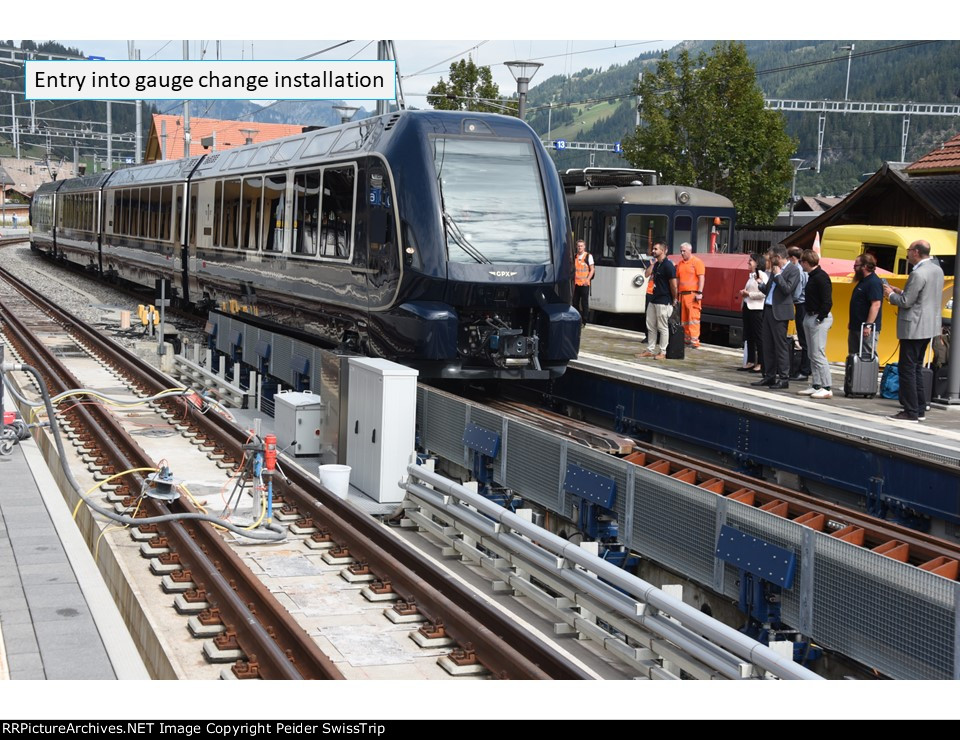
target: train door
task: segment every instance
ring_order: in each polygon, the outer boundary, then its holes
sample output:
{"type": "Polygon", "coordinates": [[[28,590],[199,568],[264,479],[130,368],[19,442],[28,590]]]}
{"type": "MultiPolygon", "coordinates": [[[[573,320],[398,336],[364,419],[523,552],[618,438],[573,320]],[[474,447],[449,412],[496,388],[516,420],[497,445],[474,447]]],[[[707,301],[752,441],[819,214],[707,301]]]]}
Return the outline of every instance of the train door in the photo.
{"type": "Polygon", "coordinates": [[[389,305],[395,296],[400,278],[400,245],[397,233],[391,180],[384,164],[378,160],[369,160],[360,173],[366,181],[365,203],[358,203],[358,213],[365,212],[366,216],[358,225],[361,232],[366,231],[365,238],[359,238],[355,248],[354,265],[359,265],[361,260],[365,260],[367,268],[368,294],[371,308],[389,305]]]}
{"type": "Polygon", "coordinates": [[[195,216],[197,221],[196,232],[196,247],[198,251],[210,249],[214,243],[215,221],[218,228],[220,215],[215,191],[221,183],[215,180],[205,180],[197,183],[196,204],[195,216]]]}
{"type": "Polygon", "coordinates": [[[583,238],[590,253],[594,259],[595,272],[590,288],[590,306],[593,310],[608,312],[621,312],[618,304],[616,286],[620,269],[617,258],[619,251],[618,246],[622,238],[618,225],[618,214],[614,211],[599,210],[592,212],[583,212],[580,221],[581,232],[574,231],[578,239],[583,238]]]}

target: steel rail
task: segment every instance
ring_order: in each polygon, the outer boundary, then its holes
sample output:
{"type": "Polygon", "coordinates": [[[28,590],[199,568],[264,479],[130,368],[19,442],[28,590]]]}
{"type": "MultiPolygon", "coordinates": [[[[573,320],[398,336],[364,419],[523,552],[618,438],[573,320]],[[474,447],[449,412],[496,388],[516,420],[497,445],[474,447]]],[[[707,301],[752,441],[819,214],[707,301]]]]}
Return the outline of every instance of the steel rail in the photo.
{"type": "MultiPolygon", "coordinates": [[[[331,532],[336,540],[347,547],[356,559],[367,562],[374,572],[389,578],[396,591],[416,603],[421,612],[432,620],[442,619],[447,634],[462,645],[472,644],[478,658],[495,676],[516,679],[586,679],[591,675],[571,663],[552,647],[519,625],[508,615],[489,605],[445,571],[423,558],[422,554],[374,520],[322,488],[317,481],[298,468],[288,470],[288,483],[277,476],[274,486],[276,492],[331,532]]],[[[113,344],[85,325],[77,323],[75,330],[85,342],[110,355],[110,360],[129,376],[136,377],[149,393],[170,388],[170,378],[121,347],[113,344]]],[[[200,428],[229,454],[241,459],[248,434],[218,414],[191,417],[190,423],[200,428]]],[[[66,322],[75,323],[74,319],[54,306],[49,306],[66,322]]]]}
{"type": "MultiPolygon", "coordinates": [[[[225,626],[236,633],[239,646],[251,661],[255,658],[264,677],[291,679],[343,678],[339,670],[260,581],[250,571],[229,545],[207,522],[181,521],[160,525],[186,569],[190,570],[194,581],[208,592],[208,602],[220,610],[225,626]]],[[[97,443],[108,458],[121,469],[154,467],[154,463],[121,426],[114,416],[98,405],[76,406],[72,410],[90,431],[98,436],[97,443]]],[[[6,321],[10,338],[17,341],[22,355],[29,356],[51,386],[60,392],[81,386],[48,347],[47,348],[0,299],[0,312],[6,321]]],[[[150,499],[146,502],[158,517],[170,513],[197,513],[193,506],[181,498],[169,508],[150,499]]]]}

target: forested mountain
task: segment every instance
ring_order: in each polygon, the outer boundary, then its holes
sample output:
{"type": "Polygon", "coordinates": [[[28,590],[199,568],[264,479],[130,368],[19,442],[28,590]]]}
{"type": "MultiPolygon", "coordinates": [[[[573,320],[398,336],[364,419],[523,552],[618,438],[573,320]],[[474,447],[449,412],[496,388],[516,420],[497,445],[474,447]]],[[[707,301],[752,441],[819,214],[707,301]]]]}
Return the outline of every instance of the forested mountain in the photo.
{"type": "MultiPolygon", "coordinates": [[[[333,100],[311,101],[281,101],[264,105],[244,100],[196,100],[191,102],[191,116],[228,120],[248,120],[252,123],[282,123],[329,126],[340,123],[340,116],[332,107],[343,102],[333,100]]],[[[73,121],[105,121],[105,107],[103,103],[92,101],[36,101],[35,108],[36,119],[44,124],[34,134],[21,128],[22,149],[32,156],[39,156],[46,143],[45,131],[47,125],[53,128],[73,127],[73,121]]],[[[18,69],[0,65],[0,121],[8,126],[10,108],[9,97],[1,95],[8,90],[22,92],[24,88],[23,76],[18,69]]],[[[134,106],[127,104],[114,104],[112,108],[112,125],[115,135],[135,131],[136,113],[134,106]]],[[[144,101],[144,138],[149,133],[151,113],[182,114],[183,105],[179,101],[164,100],[160,101],[144,101]]],[[[84,50],[68,48],[56,42],[37,43],[23,40],[19,48],[54,54],[84,57],[84,50]]],[[[72,159],[72,144],[64,145],[62,140],[52,139],[51,155],[56,158],[72,159]]],[[[30,115],[30,104],[20,96],[15,99],[18,117],[30,115]]],[[[6,152],[11,149],[8,136],[0,135],[0,151],[6,152]]],[[[369,116],[369,112],[361,109],[353,117],[357,120],[369,116]]],[[[14,41],[0,41],[0,47],[16,48],[14,41]]],[[[105,143],[99,146],[101,158],[105,150],[105,143]]],[[[81,142],[81,156],[88,154],[81,142]]]]}
{"type": "MultiPolygon", "coordinates": [[[[767,98],[814,100],[843,100],[849,54],[840,43],[856,44],[850,67],[850,101],[960,104],[960,41],[860,41],[844,42],[822,41],[746,41],[747,51],[757,70],[758,83],[767,98]]],[[[639,72],[654,65],[661,52],[645,53],[629,63],[602,69],[586,68],[569,76],[553,76],[537,82],[528,96],[528,122],[544,137],[612,143],[622,140],[636,125],[634,88],[639,72]]],[[[798,178],[799,194],[841,194],[854,187],[863,173],[875,171],[884,161],[900,161],[903,120],[900,115],[829,114],[826,121],[821,173],[801,172],[798,178]]],[[[329,125],[339,120],[331,108],[333,101],[292,101],[263,106],[244,101],[194,101],[191,115],[256,121],[329,125]]],[[[906,160],[912,161],[960,130],[959,118],[915,116],[910,120],[906,160]]],[[[787,131],[797,140],[797,155],[815,165],[817,153],[818,114],[814,113],[786,113],[787,131]]],[[[69,120],[103,120],[103,104],[90,102],[36,102],[37,118],[47,116],[69,120]]],[[[0,66],[0,117],[9,111],[9,97],[1,95],[4,90],[22,90],[22,78],[15,69],[0,66]]],[[[113,130],[119,133],[134,130],[134,111],[131,105],[114,105],[113,130]]],[[[583,166],[589,163],[589,154],[580,150],[554,154],[558,168],[583,166]]],[[[55,42],[21,42],[42,51],[83,56],[83,50],[68,49],[55,42]]],[[[618,155],[598,153],[594,161],[599,167],[624,164],[618,155]]],[[[155,110],[178,113],[180,106],[173,101],[157,101],[155,110]]],[[[711,49],[713,41],[683,42],[692,52],[711,49]]],[[[29,106],[19,98],[18,114],[29,114],[29,106]]],[[[676,56],[681,46],[667,51],[676,56]]]]}
{"type": "MultiPolygon", "coordinates": [[[[644,68],[655,64],[658,52],[606,70],[585,69],[567,78],[552,76],[530,90],[528,104],[533,113],[528,119],[544,137],[610,143],[619,141],[636,125],[635,98],[632,93],[637,76],[644,68]],[[553,104],[552,113],[542,107],[553,104]]],[[[850,65],[849,100],[869,102],[911,102],[960,104],[960,42],[853,41],[855,48],[850,65]]],[[[799,194],[841,194],[855,186],[862,173],[875,171],[884,161],[900,161],[903,120],[901,115],[829,114],[826,121],[821,173],[801,172],[798,178],[799,194]]],[[[757,81],[767,98],[814,100],[843,100],[846,83],[848,52],[832,41],[746,41],[746,49],[758,72],[757,81]]],[[[910,121],[906,160],[911,162],[960,130],[959,118],[915,116],[910,121]]],[[[815,165],[817,152],[818,116],[815,112],[786,114],[787,130],[797,141],[797,155],[815,165]]],[[[559,168],[587,165],[588,155],[580,151],[568,151],[554,156],[559,168]]],[[[597,154],[594,162],[599,166],[623,164],[615,155],[597,154]]],[[[713,41],[685,43],[693,52],[711,49],[713,41]]],[[[668,51],[672,57],[679,51],[679,47],[668,51]]]]}

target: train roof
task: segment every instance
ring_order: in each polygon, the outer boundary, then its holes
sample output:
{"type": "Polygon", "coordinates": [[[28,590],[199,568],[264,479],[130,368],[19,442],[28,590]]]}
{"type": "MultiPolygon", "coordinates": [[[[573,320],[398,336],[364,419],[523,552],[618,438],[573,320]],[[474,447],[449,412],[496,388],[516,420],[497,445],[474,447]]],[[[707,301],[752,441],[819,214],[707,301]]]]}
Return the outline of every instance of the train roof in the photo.
{"type": "Polygon", "coordinates": [[[34,196],[56,192],[60,189],[67,180],[54,180],[52,181],[44,182],[35,190],[34,196]]]}
{"type": "Polygon", "coordinates": [[[104,184],[115,172],[107,170],[96,174],[87,175],[63,181],[63,186],[59,192],[78,191],[98,191],[104,184]]]}
{"type": "Polygon", "coordinates": [[[114,176],[108,183],[108,187],[112,188],[146,184],[157,182],[168,182],[172,180],[185,180],[202,157],[194,156],[188,158],[169,161],[160,161],[146,165],[131,167],[115,171],[114,176]]]}
{"type": "Polygon", "coordinates": [[[56,190],[62,183],[69,183],[64,189],[77,190],[124,187],[179,180],[231,176],[239,177],[245,173],[300,166],[355,157],[360,151],[379,151],[385,147],[384,139],[408,125],[412,125],[429,134],[467,134],[479,136],[525,136],[536,140],[536,136],[526,124],[513,117],[494,114],[442,111],[399,111],[337,126],[307,130],[299,134],[199,156],[132,167],[62,181],[55,187],[44,187],[40,190],[56,190]]]}
{"type": "Polygon", "coordinates": [[[725,208],[735,208],[731,200],[714,192],[691,187],[667,185],[593,188],[567,195],[568,204],[572,207],[577,206],[594,206],[614,204],[634,205],[651,205],[668,207],[679,206],[725,208]]]}

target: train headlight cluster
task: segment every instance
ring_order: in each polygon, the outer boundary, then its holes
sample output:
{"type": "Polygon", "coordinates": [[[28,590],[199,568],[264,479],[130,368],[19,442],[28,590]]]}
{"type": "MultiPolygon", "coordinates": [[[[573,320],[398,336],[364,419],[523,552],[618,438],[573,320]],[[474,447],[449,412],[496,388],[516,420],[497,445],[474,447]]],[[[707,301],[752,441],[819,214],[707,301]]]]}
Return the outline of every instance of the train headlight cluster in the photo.
{"type": "Polygon", "coordinates": [[[634,278],[633,283],[635,287],[640,288],[644,285],[645,281],[645,275],[639,274],[634,278]]]}

